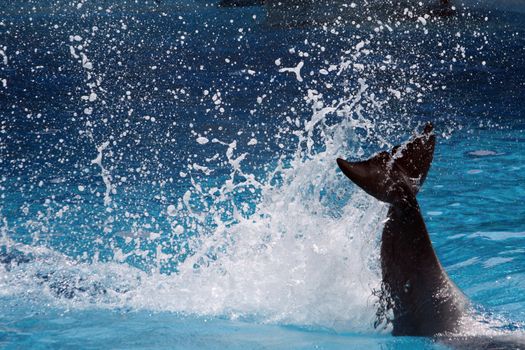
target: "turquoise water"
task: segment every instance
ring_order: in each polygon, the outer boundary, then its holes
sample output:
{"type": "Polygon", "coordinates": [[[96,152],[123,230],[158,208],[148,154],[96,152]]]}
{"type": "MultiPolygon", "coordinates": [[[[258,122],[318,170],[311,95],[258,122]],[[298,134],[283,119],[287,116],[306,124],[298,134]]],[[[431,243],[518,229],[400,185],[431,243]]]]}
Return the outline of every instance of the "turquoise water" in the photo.
{"type": "Polygon", "coordinates": [[[477,310],[461,335],[522,334],[525,315],[525,264],[524,257],[525,201],[525,31],[522,14],[494,10],[458,8],[456,15],[445,18],[426,17],[416,6],[413,16],[358,8],[343,14],[340,22],[320,10],[313,11],[323,24],[297,26],[297,12],[281,18],[260,7],[220,8],[214,3],[181,1],[133,4],[87,1],[75,3],[52,1],[29,5],[15,2],[0,11],[0,344],[7,349],[87,348],[210,349],[218,348],[323,349],[439,349],[445,346],[428,338],[391,337],[389,328],[374,329],[375,291],[380,282],[378,243],[387,208],[353,186],[337,169],[335,158],[361,159],[403,141],[430,119],[436,126],[437,146],[431,171],[418,197],[435,249],[448,274],[472,302],[477,310]]]}

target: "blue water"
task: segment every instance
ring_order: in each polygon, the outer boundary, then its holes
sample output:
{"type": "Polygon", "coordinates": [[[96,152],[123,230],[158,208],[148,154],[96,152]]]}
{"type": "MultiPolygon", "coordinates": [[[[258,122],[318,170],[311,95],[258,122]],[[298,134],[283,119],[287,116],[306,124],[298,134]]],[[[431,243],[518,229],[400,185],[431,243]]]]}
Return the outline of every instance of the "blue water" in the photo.
{"type": "Polygon", "coordinates": [[[434,122],[438,141],[432,169],[418,197],[436,251],[449,276],[472,301],[477,313],[465,334],[522,334],[525,315],[525,29],[523,14],[476,8],[459,8],[454,16],[442,18],[427,17],[416,7],[413,16],[358,8],[343,13],[340,21],[318,9],[319,24],[298,20],[294,11],[279,17],[261,7],[221,8],[205,1],[144,2],[136,4],[92,0],[72,3],[66,1],[12,2],[0,10],[0,344],[7,349],[87,348],[270,349],[439,349],[445,346],[426,338],[391,337],[389,328],[374,329],[375,301],[373,291],[379,286],[378,243],[387,208],[361,192],[337,171],[335,157],[360,159],[404,141],[426,121],[434,122]],[[301,61],[300,78],[285,69],[297,67],[301,61]]]}

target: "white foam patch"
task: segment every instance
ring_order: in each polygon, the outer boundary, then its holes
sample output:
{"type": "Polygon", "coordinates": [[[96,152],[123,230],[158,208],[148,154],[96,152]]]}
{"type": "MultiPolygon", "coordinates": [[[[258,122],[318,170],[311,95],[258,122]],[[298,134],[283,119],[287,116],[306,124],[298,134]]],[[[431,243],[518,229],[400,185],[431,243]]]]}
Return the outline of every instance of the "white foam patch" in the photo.
{"type": "MultiPolygon", "coordinates": [[[[353,208],[347,208],[340,219],[313,217],[308,209],[297,203],[285,203],[284,201],[275,205],[282,209],[281,214],[255,220],[247,220],[223,232],[218,231],[201,245],[209,249],[219,242],[231,241],[226,254],[196,271],[193,266],[203,257],[198,254],[184,263],[179,274],[172,276],[158,276],[145,280],[131,302],[134,307],[159,309],[210,315],[225,314],[233,318],[255,314],[260,321],[324,326],[358,330],[370,329],[374,314],[373,306],[370,302],[371,289],[378,286],[378,273],[372,273],[367,263],[376,255],[374,241],[378,223],[376,212],[377,207],[371,209],[368,215],[353,208]],[[370,235],[362,235],[365,230],[370,230],[370,235]],[[354,218],[350,225],[345,218],[354,218]],[[295,227],[293,231],[288,228],[295,227]]],[[[355,198],[366,204],[368,198],[355,198]]]]}
{"type": "Polygon", "coordinates": [[[523,231],[514,232],[502,231],[477,231],[470,235],[469,234],[469,238],[475,238],[479,237],[491,240],[498,241],[510,239],[517,239],[521,238],[521,239],[525,238],[525,232],[523,231]]]}
{"type": "Polygon", "coordinates": [[[488,150],[478,150],[474,151],[468,152],[468,154],[473,156],[480,157],[489,156],[500,155],[500,153],[494,151],[488,150]]]}
{"type": "Polygon", "coordinates": [[[484,267],[487,268],[491,268],[498,265],[504,264],[506,263],[514,260],[513,258],[505,257],[494,257],[486,260],[483,264],[484,267]]]}

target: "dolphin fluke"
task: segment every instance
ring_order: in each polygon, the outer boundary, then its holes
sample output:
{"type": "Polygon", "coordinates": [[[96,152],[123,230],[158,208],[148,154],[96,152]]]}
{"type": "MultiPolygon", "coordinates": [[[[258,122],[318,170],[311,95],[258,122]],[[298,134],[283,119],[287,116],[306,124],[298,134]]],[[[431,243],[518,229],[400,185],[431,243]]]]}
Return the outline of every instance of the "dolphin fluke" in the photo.
{"type": "Polygon", "coordinates": [[[391,203],[395,202],[410,192],[403,183],[399,183],[396,169],[392,160],[392,156],[387,152],[382,152],[377,154],[373,157],[365,161],[357,162],[349,162],[339,158],[337,161],[339,167],[345,175],[366,192],[381,201],[391,203]]]}
{"type": "Polygon", "coordinates": [[[410,179],[418,179],[419,183],[418,189],[423,183],[430,168],[435,147],[435,137],[433,134],[433,125],[428,122],[425,126],[422,134],[415,137],[415,138],[404,145],[394,147],[392,153],[396,164],[410,179]]]}
{"type": "Polygon", "coordinates": [[[355,183],[369,194],[381,201],[389,203],[394,203],[415,197],[426,177],[432,161],[435,144],[435,138],[432,133],[433,129],[432,123],[427,123],[422,134],[418,135],[406,144],[395,146],[390,153],[382,151],[366,161],[351,162],[338,158],[337,163],[342,172],[355,183]]]}
{"type": "Polygon", "coordinates": [[[417,201],[416,196],[429,171],[433,156],[435,144],[432,125],[428,123],[424,128],[423,132],[402,145],[394,147],[391,152],[380,152],[368,160],[357,162],[350,162],[337,158],[337,163],[344,174],[365,191],[379,200],[389,203],[390,207],[381,238],[382,289],[379,294],[380,299],[387,302],[378,309],[378,321],[388,320],[393,324],[393,335],[429,336],[456,331],[465,308],[464,298],[447,276],[434,251],[417,201]],[[388,310],[393,310],[393,320],[388,315],[388,310]]]}

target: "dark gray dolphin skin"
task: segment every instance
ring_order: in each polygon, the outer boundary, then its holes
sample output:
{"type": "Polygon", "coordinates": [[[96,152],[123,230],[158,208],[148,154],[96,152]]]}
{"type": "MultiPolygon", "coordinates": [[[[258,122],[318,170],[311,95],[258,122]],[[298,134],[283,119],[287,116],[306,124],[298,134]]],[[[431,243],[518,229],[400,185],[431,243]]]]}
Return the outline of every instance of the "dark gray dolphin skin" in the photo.
{"type": "Polygon", "coordinates": [[[390,152],[382,152],[365,161],[353,162],[337,159],[338,164],[343,173],[366,192],[379,200],[390,204],[387,220],[383,229],[381,245],[381,261],[383,293],[388,293],[389,307],[393,312],[393,335],[420,336],[430,336],[457,331],[467,300],[451,281],[442,267],[433,249],[416,197],[418,192],[426,177],[432,161],[435,144],[435,137],[432,131],[434,127],[430,123],[425,126],[422,134],[403,145],[397,146],[390,152]]]}

